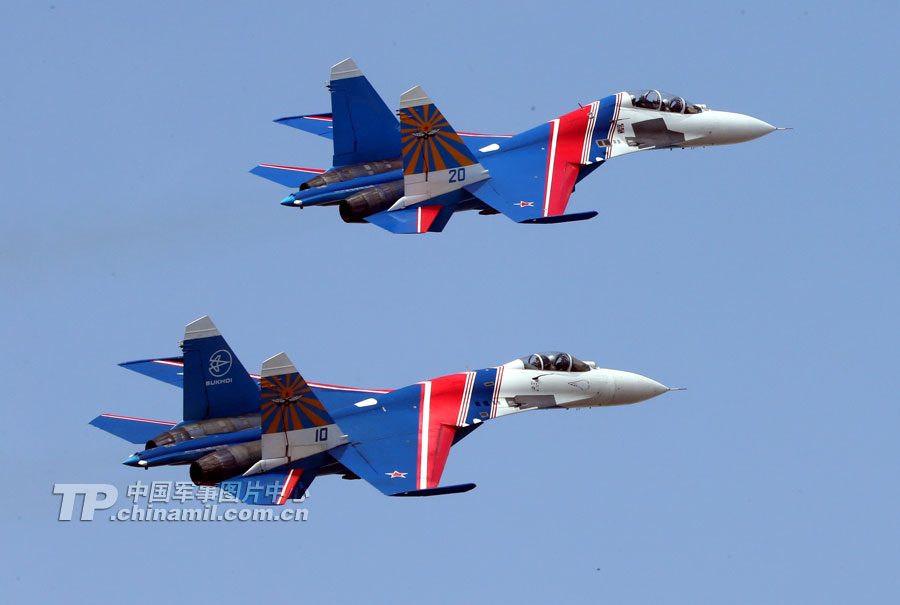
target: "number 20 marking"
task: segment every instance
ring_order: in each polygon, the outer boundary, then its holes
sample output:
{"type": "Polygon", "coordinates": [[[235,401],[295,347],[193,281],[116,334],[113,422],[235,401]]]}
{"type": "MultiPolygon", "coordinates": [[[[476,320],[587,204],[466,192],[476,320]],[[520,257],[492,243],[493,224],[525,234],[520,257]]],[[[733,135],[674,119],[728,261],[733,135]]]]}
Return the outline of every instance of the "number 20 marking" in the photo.
{"type": "Polygon", "coordinates": [[[459,168],[449,169],[450,178],[448,183],[461,182],[465,180],[465,168],[461,167],[459,168]]]}

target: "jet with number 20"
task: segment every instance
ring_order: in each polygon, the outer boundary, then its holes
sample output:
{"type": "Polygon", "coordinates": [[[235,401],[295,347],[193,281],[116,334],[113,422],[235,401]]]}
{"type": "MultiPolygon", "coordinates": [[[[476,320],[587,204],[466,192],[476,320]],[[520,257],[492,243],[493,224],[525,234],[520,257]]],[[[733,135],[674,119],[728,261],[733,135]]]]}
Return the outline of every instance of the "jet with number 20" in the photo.
{"type": "Polygon", "coordinates": [[[569,198],[576,184],[610,158],[644,150],[695,147],[738,143],[755,139],[777,129],[766,122],[742,114],[710,110],[705,105],[689,103],[684,98],[655,90],[630,91],[613,94],[517,135],[494,135],[455,131],[420,86],[401,94],[397,119],[350,58],[332,67],[329,85],[333,112],[280,118],[276,122],[334,140],[333,168],[322,170],[262,163],[250,172],[298,190],[284,199],[281,204],[298,208],[338,205],[343,221],[355,223],[369,222],[395,233],[441,232],[455,211],[476,210],[481,214],[502,214],[519,223],[555,223],[588,219],[599,214],[595,211],[565,214],[569,198]]]}
{"type": "Polygon", "coordinates": [[[671,390],[654,380],[634,373],[600,368],[561,352],[539,353],[498,366],[446,375],[394,390],[361,389],[306,382],[283,352],[263,362],[261,376],[249,375],[208,316],[186,326],[182,356],[127,362],[121,366],[183,388],[183,422],[173,423],[102,413],[91,424],[133,443],[146,443],[143,450],[128,457],[123,464],[147,468],[164,465],[190,465],[190,477],[197,485],[217,485],[249,504],[281,504],[300,498],[318,475],[335,474],[345,479],[364,479],[384,494],[394,496],[428,496],[464,492],[474,488],[475,484],[439,485],[451,446],[491,419],[528,410],[582,408],[630,404],[646,400],[671,390]]]}

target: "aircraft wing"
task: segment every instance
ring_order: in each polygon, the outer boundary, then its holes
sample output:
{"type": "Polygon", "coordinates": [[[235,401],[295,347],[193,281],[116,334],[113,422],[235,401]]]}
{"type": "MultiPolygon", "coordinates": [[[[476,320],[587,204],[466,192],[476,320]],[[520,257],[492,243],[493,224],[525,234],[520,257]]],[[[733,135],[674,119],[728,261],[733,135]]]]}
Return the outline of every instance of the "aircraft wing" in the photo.
{"type": "MultiPolygon", "coordinates": [[[[397,496],[428,496],[467,491],[475,487],[472,483],[439,487],[440,480],[449,452],[458,431],[453,424],[459,414],[460,402],[458,388],[452,391],[455,395],[444,396],[449,390],[434,389],[431,380],[397,390],[380,397],[355,403],[357,410],[338,419],[339,426],[349,437],[350,442],[330,453],[343,465],[386,495],[397,496]]],[[[467,376],[461,373],[459,381],[464,384],[467,376]]]]}
{"type": "Polygon", "coordinates": [[[495,149],[480,156],[480,161],[490,174],[491,179],[468,185],[465,189],[490,206],[517,222],[534,223],[554,223],[592,218],[597,212],[565,214],[567,204],[582,171],[595,169],[590,156],[592,142],[589,135],[593,128],[591,107],[585,107],[563,117],[541,125],[496,145],[495,149]]]}

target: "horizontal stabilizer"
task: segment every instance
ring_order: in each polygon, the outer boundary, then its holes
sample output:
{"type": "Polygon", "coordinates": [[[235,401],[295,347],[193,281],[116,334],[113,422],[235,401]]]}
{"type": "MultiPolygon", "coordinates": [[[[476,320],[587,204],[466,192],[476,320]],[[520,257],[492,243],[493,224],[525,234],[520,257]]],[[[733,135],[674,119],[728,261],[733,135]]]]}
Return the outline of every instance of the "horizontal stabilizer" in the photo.
{"type": "Polygon", "coordinates": [[[442,495],[467,492],[475,488],[477,484],[471,483],[462,484],[424,489],[392,494],[397,497],[422,497],[442,495]]]}
{"type": "Polygon", "coordinates": [[[332,118],[332,114],[328,113],[326,114],[315,114],[295,116],[281,118],[274,120],[276,123],[285,125],[329,139],[333,139],[332,118]]]}
{"type": "Polygon", "coordinates": [[[183,357],[175,357],[139,360],[119,363],[119,366],[167,383],[179,387],[183,388],[183,357]]]}
{"type": "Polygon", "coordinates": [[[393,233],[404,234],[412,234],[430,232],[439,232],[443,230],[453,213],[454,207],[438,204],[391,211],[384,211],[368,216],[365,220],[393,233]]]}
{"type": "Polygon", "coordinates": [[[245,503],[253,505],[283,505],[292,500],[300,500],[303,496],[317,475],[322,461],[317,458],[303,461],[305,468],[283,468],[265,473],[248,476],[238,476],[218,484],[219,488],[245,503]]]}
{"type": "Polygon", "coordinates": [[[129,442],[137,444],[144,444],[154,437],[174,426],[174,422],[143,419],[107,414],[102,414],[91,420],[90,424],[129,442]]]}
{"type": "Polygon", "coordinates": [[[317,174],[321,174],[326,171],[321,169],[305,168],[262,164],[249,171],[251,173],[266,179],[294,189],[299,188],[299,186],[317,174]]]}

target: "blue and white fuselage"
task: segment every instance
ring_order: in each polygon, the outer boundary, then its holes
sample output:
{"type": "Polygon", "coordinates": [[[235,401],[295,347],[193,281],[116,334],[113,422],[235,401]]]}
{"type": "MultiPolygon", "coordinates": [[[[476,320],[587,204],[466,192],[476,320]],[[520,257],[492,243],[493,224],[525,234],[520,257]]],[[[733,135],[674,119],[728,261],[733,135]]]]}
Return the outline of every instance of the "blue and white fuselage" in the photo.
{"type": "Polygon", "coordinates": [[[497,366],[445,375],[394,390],[349,388],[306,382],[283,352],[265,361],[260,375],[249,375],[207,316],[186,326],[183,358],[152,359],[122,364],[130,369],[184,387],[184,421],[177,424],[104,414],[91,421],[95,426],[134,442],[146,441],[145,449],[129,456],[123,464],[138,467],[190,464],[190,478],[198,485],[234,484],[251,504],[282,504],[291,496],[301,494],[317,475],[337,474],[346,479],[362,478],[388,496],[427,496],[470,490],[474,484],[440,486],[440,480],[451,446],[491,419],[530,410],[599,407],[630,404],[650,399],[671,390],[653,379],[633,373],[602,368],[561,352],[538,353],[497,366]],[[269,501],[261,497],[260,486],[268,486],[269,501]]]}
{"type": "Polygon", "coordinates": [[[743,114],[712,110],[676,95],[655,90],[624,91],[603,98],[517,135],[490,135],[455,131],[423,90],[417,86],[402,94],[397,117],[390,111],[352,60],[348,59],[333,67],[329,87],[332,94],[332,113],[295,116],[275,121],[334,140],[333,167],[327,171],[266,164],[255,167],[252,173],[299,190],[282,199],[282,205],[301,208],[318,205],[338,205],[345,222],[369,222],[396,233],[440,232],[454,212],[473,209],[485,214],[502,214],[520,223],[549,223],[588,219],[598,214],[594,211],[565,214],[574,185],[608,159],[638,151],[732,144],[753,140],[777,129],[768,123],[743,114]]]}

